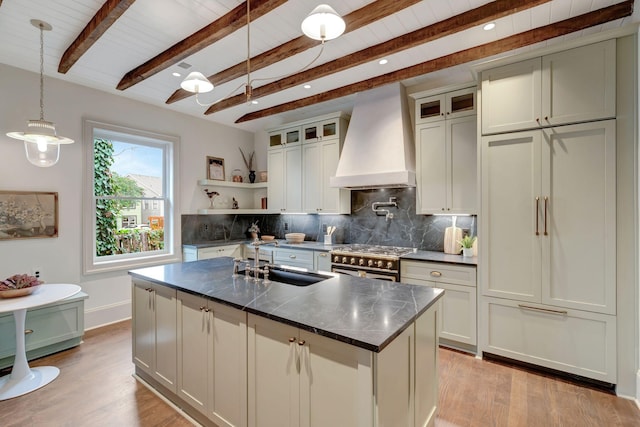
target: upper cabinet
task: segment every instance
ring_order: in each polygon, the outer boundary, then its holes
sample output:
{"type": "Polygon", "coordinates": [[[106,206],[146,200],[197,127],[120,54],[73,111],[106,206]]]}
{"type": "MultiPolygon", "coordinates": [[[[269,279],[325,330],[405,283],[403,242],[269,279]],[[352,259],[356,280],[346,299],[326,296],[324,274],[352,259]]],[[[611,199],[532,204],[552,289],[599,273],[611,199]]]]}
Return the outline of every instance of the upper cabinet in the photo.
{"type": "Polygon", "coordinates": [[[427,123],[441,120],[474,115],[476,114],[476,88],[473,87],[417,99],[415,105],[415,124],[427,123]]]}
{"type": "Polygon", "coordinates": [[[416,99],[416,177],[417,181],[416,198],[416,214],[477,214],[477,129],[475,109],[475,87],[471,87],[436,95],[416,99]],[[426,114],[426,105],[437,101],[448,107],[442,113],[428,118],[418,116],[420,111],[426,114]]]}
{"type": "Polygon", "coordinates": [[[289,127],[289,128],[273,130],[274,131],[269,132],[269,149],[278,148],[288,145],[295,145],[301,143],[301,130],[300,126],[289,127]]]}
{"type": "Polygon", "coordinates": [[[343,136],[346,129],[346,122],[343,118],[335,117],[329,119],[311,123],[302,126],[303,143],[340,139],[343,136]]]}
{"type": "Polygon", "coordinates": [[[350,213],[350,190],[329,187],[329,178],[335,174],[348,122],[348,117],[339,112],[284,126],[269,132],[270,140],[268,159],[269,182],[268,197],[269,209],[289,213],[350,213]],[[274,146],[274,141],[282,140],[288,136],[292,142],[274,146]],[[296,130],[302,133],[302,141],[294,137],[296,130]]]}
{"type": "Polygon", "coordinates": [[[616,40],[609,40],[558,53],[499,67],[482,72],[481,98],[482,106],[482,134],[492,134],[582,122],[615,117],[616,61],[616,40]]]}

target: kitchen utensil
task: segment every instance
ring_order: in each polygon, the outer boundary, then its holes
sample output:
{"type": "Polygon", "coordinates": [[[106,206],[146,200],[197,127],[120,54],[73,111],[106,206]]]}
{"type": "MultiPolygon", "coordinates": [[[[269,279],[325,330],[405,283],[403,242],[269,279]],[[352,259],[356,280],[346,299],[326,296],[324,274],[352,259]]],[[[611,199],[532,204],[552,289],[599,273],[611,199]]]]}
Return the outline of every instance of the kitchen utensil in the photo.
{"type": "Polygon", "coordinates": [[[457,227],[456,226],[456,216],[452,216],[452,226],[445,229],[444,242],[444,252],[448,254],[459,254],[462,248],[459,242],[462,238],[462,229],[457,227]]]}

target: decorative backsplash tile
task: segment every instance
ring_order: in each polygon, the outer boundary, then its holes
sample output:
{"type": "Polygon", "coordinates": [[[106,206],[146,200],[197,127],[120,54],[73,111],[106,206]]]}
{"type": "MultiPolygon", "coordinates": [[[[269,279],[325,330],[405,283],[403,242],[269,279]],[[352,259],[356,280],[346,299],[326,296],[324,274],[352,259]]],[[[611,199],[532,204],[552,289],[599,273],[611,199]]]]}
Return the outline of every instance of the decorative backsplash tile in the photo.
{"type": "MultiPolygon", "coordinates": [[[[246,238],[245,231],[253,222],[257,222],[262,234],[270,234],[282,239],[287,232],[302,232],[306,234],[306,240],[323,241],[323,226],[337,226],[334,238],[335,243],[362,243],[409,247],[413,247],[423,250],[443,251],[444,234],[447,227],[451,226],[452,216],[437,216],[415,215],[415,188],[403,188],[401,189],[363,190],[352,191],[352,215],[295,215],[291,214],[237,215],[182,215],[182,244],[204,243],[211,241],[232,241],[246,238]],[[393,219],[386,220],[385,215],[377,215],[372,209],[372,202],[386,202],[391,197],[395,197],[399,207],[388,208],[394,215],[393,219]]],[[[476,216],[457,216],[456,226],[464,229],[471,234],[476,235],[476,216]]]]}

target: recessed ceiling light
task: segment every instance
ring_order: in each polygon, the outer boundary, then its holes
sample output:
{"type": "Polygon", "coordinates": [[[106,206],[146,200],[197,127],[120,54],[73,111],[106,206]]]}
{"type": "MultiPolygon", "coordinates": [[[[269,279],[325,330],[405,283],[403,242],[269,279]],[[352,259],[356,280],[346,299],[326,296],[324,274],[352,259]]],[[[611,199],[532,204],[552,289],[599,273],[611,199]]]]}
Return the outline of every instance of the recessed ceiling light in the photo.
{"type": "Polygon", "coordinates": [[[181,74],[177,72],[173,72],[172,75],[175,77],[180,77],[181,75],[181,74]]]}
{"type": "Polygon", "coordinates": [[[311,87],[311,85],[309,84],[305,84],[303,87],[303,88],[308,89],[312,88],[311,87]]]}
{"type": "Polygon", "coordinates": [[[492,22],[484,25],[483,29],[486,31],[488,31],[494,29],[496,25],[494,22],[492,22]]]}
{"type": "Polygon", "coordinates": [[[379,62],[380,65],[384,65],[388,63],[388,60],[386,59],[381,59],[379,62]]]}

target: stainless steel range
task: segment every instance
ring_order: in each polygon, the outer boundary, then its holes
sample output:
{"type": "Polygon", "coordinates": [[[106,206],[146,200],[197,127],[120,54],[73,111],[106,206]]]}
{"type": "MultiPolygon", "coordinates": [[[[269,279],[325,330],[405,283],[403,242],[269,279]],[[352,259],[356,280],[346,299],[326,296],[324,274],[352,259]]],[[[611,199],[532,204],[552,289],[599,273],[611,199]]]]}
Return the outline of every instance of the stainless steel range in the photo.
{"type": "Polygon", "coordinates": [[[331,251],[332,272],[355,276],[379,279],[391,281],[399,281],[399,258],[403,255],[413,251],[412,248],[358,244],[354,244],[341,247],[338,249],[331,251]]]}

